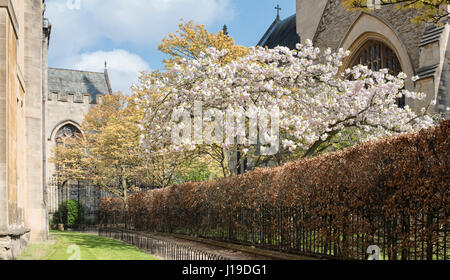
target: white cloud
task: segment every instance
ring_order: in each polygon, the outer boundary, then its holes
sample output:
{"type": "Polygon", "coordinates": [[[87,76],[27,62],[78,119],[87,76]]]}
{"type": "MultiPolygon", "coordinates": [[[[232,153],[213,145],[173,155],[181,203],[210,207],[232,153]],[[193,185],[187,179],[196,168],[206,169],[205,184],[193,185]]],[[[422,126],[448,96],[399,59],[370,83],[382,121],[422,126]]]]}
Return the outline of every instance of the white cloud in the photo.
{"type": "Polygon", "coordinates": [[[159,43],[168,33],[176,31],[181,18],[203,24],[208,24],[219,21],[224,21],[230,19],[234,16],[234,11],[230,0],[107,0],[80,0],[80,9],[70,9],[67,3],[74,0],[47,0],[46,16],[53,23],[52,32],[52,44],[50,50],[51,55],[63,57],[70,53],[78,52],[95,45],[105,38],[109,39],[116,43],[128,43],[144,45],[159,43]]]}
{"type": "Polygon", "coordinates": [[[139,56],[122,49],[119,49],[108,52],[100,51],[78,55],[68,59],[73,62],[73,68],[77,70],[81,70],[101,72],[104,70],[104,62],[107,61],[108,65],[108,71],[113,91],[121,91],[126,94],[130,93],[130,88],[133,83],[137,83],[140,70],[141,71],[150,71],[149,65],[139,56]]]}
{"type": "Polygon", "coordinates": [[[162,38],[177,30],[180,19],[188,20],[207,25],[214,22],[224,22],[234,16],[231,0],[73,0],[46,0],[46,16],[52,24],[52,31],[49,52],[49,59],[52,67],[73,68],[80,70],[103,71],[104,61],[108,60],[110,77],[113,89],[129,93],[132,82],[137,82],[138,71],[149,70],[150,66],[139,56],[128,51],[128,47],[135,47],[139,49],[150,48],[155,51],[162,38]],[[107,52],[102,50],[112,48],[107,44],[112,41],[120,49],[107,52]]]}

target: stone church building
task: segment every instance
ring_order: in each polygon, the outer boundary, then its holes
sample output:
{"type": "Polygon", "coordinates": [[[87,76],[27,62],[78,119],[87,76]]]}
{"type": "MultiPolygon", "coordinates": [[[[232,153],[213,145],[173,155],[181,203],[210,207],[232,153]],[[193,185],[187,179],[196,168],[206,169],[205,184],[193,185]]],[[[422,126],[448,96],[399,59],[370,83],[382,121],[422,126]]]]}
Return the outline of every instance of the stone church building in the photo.
{"type": "Polygon", "coordinates": [[[436,105],[429,108],[429,113],[433,115],[448,118],[450,102],[448,91],[449,71],[449,25],[446,18],[440,26],[428,24],[421,24],[411,23],[411,19],[417,15],[417,10],[402,10],[396,9],[392,6],[384,6],[371,12],[359,12],[349,11],[341,5],[341,0],[296,0],[296,13],[282,21],[278,15],[258,44],[271,48],[281,45],[293,49],[298,43],[310,38],[316,47],[323,49],[330,48],[335,51],[341,48],[351,51],[351,56],[344,61],[343,69],[359,64],[367,65],[372,70],[387,68],[396,74],[403,71],[409,77],[418,76],[419,80],[414,83],[409,79],[406,85],[406,89],[427,93],[426,101],[418,102],[406,99],[401,105],[408,105],[415,110],[425,107],[432,101],[436,101],[436,105]]]}
{"type": "Polygon", "coordinates": [[[65,188],[67,197],[62,197],[56,185],[52,182],[55,166],[49,160],[56,144],[63,138],[81,132],[80,127],[84,116],[97,102],[101,96],[112,92],[107,70],[101,73],[49,68],[46,63],[51,34],[51,26],[48,20],[44,18],[45,0],[0,0],[0,161],[0,260],[16,258],[29,241],[42,241],[48,238],[49,213],[56,211],[59,203],[66,199],[80,197],[80,193],[91,200],[99,198],[99,193],[89,188],[84,188],[74,194],[70,190],[75,188],[65,188]]]}
{"type": "MultiPolygon", "coordinates": [[[[446,18],[441,25],[411,23],[411,19],[418,15],[416,10],[400,10],[392,6],[385,6],[370,12],[360,12],[350,11],[341,5],[341,0],[296,0],[296,13],[284,19],[280,18],[279,13],[260,40],[257,45],[272,48],[279,46],[284,46],[294,50],[296,45],[308,39],[312,40],[313,44],[323,50],[329,48],[336,52],[340,47],[351,51],[351,55],[343,61],[342,69],[348,68],[358,64],[366,65],[373,70],[388,68],[393,74],[406,73],[409,78],[406,83],[406,89],[426,93],[426,99],[422,101],[403,98],[399,100],[399,106],[408,106],[419,113],[421,108],[428,108],[428,113],[436,119],[449,118],[450,100],[448,83],[450,79],[449,68],[449,25],[446,18]],[[412,82],[410,78],[418,75],[419,80],[412,82]]],[[[254,163],[250,160],[241,158],[239,153],[230,153],[230,166],[236,166],[236,173],[240,174],[253,168],[254,163]]]]}
{"type": "Polygon", "coordinates": [[[93,188],[77,182],[57,182],[53,175],[55,174],[55,165],[48,161],[52,156],[52,152],[57,144],[62,143],[63,138],[70,137],[74,137],[78,133],[82,133],[81,126],[84,116],[91,108],[97,104],[99,98],[103,95],[112,93],[106,64],[104,73],[88,72],[84,71],[48,68],[48,89],[46,107],[46,128],[45,128],[47,156],[47,168],[46,172],[48,180],[47,185],[47,210],[49,214],[49,219],[52,219],[61,202],[70,199],[78,200],[84,206],[86,214],[93,213],[98,209],[100,196],[100,192],[93,188]]]}

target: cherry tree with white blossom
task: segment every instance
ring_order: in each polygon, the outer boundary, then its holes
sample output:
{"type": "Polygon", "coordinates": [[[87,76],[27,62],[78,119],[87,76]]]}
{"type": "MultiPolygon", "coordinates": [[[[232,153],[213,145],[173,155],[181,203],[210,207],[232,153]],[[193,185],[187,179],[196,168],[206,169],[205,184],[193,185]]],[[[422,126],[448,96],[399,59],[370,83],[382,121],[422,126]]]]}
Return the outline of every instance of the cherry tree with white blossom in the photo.
{"type": "MultiPolygon", "coordinates": [[[[182,59],[173,65],[164,73],[151,73],[142,79],[142,83],[134,88],[137,98],[143,100],[142,104],[147,115],[145,124],[155,152],[165,152],[170,148],[178,151],[195,149],[197,141],[192,137],[176,145],[166,145],[175,129],[186,129],[185,124],[171,120],[170,116],[175,108],[183,108],[189,112],[194,112],[194,102],[202,102],[204,110],[233,111],[236,118],[223,118],[223,127],[231,134],[226,137],[238,137],[247,149],[256,143],[249,135],[236,127],[236,119],[245,118],[247,124],[249,119],[262,113],[251,108],[264,108],[269,111],[275,107],[279,112],[279,140],[282,151],[300,151],[302,158],[314,155],[322,145],[337,139],[344,133],[350,129],[359,133],[360,141],[372,140],[377,138],[413,132],[433,125],[433,121],[426,113],[426,107],[419,112],[414,112],[409,106],[399,107],[397,103],[398,98],[405,96],[410,100],[423,100],[426,94],[403,89],[407,76],[402,72],[397,76],[391,75],[387,69],[373,71],[362,65],[342,70],[342,60],[351,53],[342,49],[334,53],[330,49],[322,50],[315,48],[309,40],[302,44],[298,44],[293,51],[283,46],[270,49],[259,47],[251,47],[246,55],[230,62],[224,63],[222,59],[228,51],[209,48],[195,60],[182,59]]],[[[272,143],[274,135],[260,130],[259,142],[272,143]]],[[[231,144],[224,140],[220,145],[225,149],[231,148],[231,144]]]]}

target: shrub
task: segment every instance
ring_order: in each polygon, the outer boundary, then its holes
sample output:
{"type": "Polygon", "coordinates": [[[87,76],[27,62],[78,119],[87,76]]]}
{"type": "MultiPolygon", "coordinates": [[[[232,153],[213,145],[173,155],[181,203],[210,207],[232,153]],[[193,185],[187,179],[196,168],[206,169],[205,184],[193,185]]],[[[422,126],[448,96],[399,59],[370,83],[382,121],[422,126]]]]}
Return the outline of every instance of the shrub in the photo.
{"type": "Polygon", "coordinates": [[[131,195],[129,212],[131,227],[163,232],[179,232],[207,237],[224,239],[256,246],[266,246],[295,252],[322,254],[343,258],[366,258],[366,250],[369,245],[383,246],[382,253],[390,259],[429,259],[446,257],[444,248],[448,249],[450,242],[448,231],[450,212],[449,168],[450,134],[450,121],[443,121],[439,127],[423,130],[418,133],[400,136],[362,144],[345,150],[289,163],[281,167],[260,169],[241,175],[214,181],[185,184],[131,195]]]}
{"type": "Polygon", "coordinates": [[[69,228],[81,224],[85,221],[83,221],[85,210],[84,206],[76,200],[67,200],[60,205],[57,212],[55,213],[54,220],[54,224],[64,224],[65,228],[69,228]]]}

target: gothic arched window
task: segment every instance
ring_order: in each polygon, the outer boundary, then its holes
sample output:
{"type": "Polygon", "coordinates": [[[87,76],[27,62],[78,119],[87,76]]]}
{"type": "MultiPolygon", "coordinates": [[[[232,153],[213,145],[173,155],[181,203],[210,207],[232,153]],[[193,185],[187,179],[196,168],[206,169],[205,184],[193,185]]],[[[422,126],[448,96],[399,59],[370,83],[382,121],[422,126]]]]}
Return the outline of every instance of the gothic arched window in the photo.
{"type": "Polygon", "coordinates": [[[67,124],[59,129],[56,135],[55,140],[57,145],[61,145],[63,144],[65,139],[71,138],[75,138],[77,135],[81,134],[81,132],[78,128],[71,124],[67,124]]]}
{"type": "MultiPolygon", "coordinates": [[[[354,56],[350,64],[351,67],[360,64],[367,66],[370,70],[377,71],[381,69],[389,69],[390,74],[394,75],[398,75],[402,71],[400,63],[394,51],[388,46],[381,41],[373,40],[369,40],[361,47],[356,51],[354,56]]],[[[398,99],[398,107],[405,107],[405,97],[403,97],[398,99]]]]}

